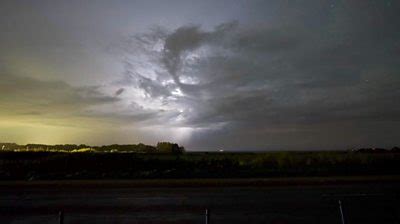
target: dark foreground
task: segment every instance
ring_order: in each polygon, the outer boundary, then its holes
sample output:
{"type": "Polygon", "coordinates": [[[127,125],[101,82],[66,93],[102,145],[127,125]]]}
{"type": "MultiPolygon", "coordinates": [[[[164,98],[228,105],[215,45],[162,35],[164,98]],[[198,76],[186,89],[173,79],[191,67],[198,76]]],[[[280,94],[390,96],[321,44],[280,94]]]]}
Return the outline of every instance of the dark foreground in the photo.
{"type": "Polygon", "coordinates": [[[252,153],[185,153],[181,155],[167,154],[123,153],[68,153],[46,152],[0,152],[0,180],[96,180],[117,179],[121,180],[144,179],[183,179],[206,178],[260,178],[283,177],[348,176],[389,175],[400,175],[400,153],[396,152],[375,153],[371,152],[337,151],[321,151],[319,152],[274,152],[252,153]]]}
{"type": "Polygon", "coordinates": [[[81,223],[205,223],[205,217],[204,212],[207,207],[211,210],[211,223],[328,223],[341,224],[338,200],[342,200],[347,224],[364,223],[399,223],[400,208],[399,203],[400,184],[396,181],[356,181],[338,183],[331,182],[323,184],[307,184],[307,182],[294,182],[278,184],[260,184],[256,187],[237,185],[233,188],[223,184],[218,186],[208,185],[201,187],[174,185],[168,187],[156,183],[157,187],[125,183],[120,184],[79,182],[73,184],[53,183],[49,184],[1,183],[0,188],[0,223],[33,223],[42,224],[49,223],[53,224],[58,223],[58,211],[62,208],[65,212],[65,224],[81,223]]]}

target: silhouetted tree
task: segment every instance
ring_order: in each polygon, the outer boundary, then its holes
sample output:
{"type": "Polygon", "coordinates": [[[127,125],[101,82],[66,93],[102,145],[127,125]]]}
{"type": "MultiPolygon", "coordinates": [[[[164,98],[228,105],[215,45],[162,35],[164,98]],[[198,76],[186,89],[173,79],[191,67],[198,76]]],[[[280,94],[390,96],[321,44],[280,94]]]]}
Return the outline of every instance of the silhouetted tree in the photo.
{"type": "Polygon", "coordinates": [[[165,142],[158,142],[156,147],[157,151],[157,152],[162,153],[182,154],[184,151],[184,147],[180,147],[179,145],[175,143],[165,142]]]}

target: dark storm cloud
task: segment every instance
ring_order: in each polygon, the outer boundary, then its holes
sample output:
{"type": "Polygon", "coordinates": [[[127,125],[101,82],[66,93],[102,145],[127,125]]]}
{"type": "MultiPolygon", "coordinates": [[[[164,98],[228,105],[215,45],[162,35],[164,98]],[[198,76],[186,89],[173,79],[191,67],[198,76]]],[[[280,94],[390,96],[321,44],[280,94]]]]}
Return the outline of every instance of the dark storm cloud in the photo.
{"type": "Polygon", "coordinates": [[[117,96],[123,93],[125,89],[123,88],[119,88],[115,93],[116,97],[117,96]]]}
{"type": "Polygon", "coordinates": [[[97,105],[114,103],[118,101],[118,98],[107,96],[100,92],[96,86],[77,87],[73,87],[61,81],[48,81],[15,75],[3,71],[0,76],[0,99],[3,106],[8,109],[1,111],[2,116],[35,115],[57,117],[70,117],[78,115],[86,108],[97,105]]]}
{"type": "MultiPolygon", "coordinates": [[[[183,125],[191,127],[206,127],[221,123],[225,128],[213,134],[213,138],[218,138],[223,142],[231,137],[228,133],[232,132],[237,136],[257,132],[257,136],[269,136],[269,133],[280,132],[280,141],[293,132],[314,133],[318,130],[327,130],[334,123],[353,126],[347,131],[360,133],[366,131],[359,128],[362,123],[380,122],[389,126],[400,120],[400,103],[397,99],[400,95],[399,56],[399,24],[400,18],[395,12],[396,6],[383,3],[365,3],[343,2],[339,4],[332,4],[330,14],[325,22],[312,29],[301,27],[295,22],[280,24],[263,24],[253,25],[234,22],[221,24],[212,30],[205,30],[195,25],[184,26],[162,35],[153,32],[147,33],[149,47],[163,42],[161,50],[156,51],[151,47],[144,53],[150,55],[153,66],[161,71],[155,79],[151,80],[153,86],[159,81],[170,77],[173,81],[164,90],[160,82],[156,88],[163,89],[163,96],[172,95],[171,91],[177,87],[184,93],[173,100],[190,111],[185,114],[185,120],[183,125]]],[[[148,92],[155,92],[147,84],[139,87],[148,92]]],[[[331,131],[325,131],[326,135],[332,135],[331,131]]],[[[245,141],[250,144],[252,137],[245,141]]],[[[296,139],[300,138],[301,134],[296,134],[296,139]]],[[[203,133],[199,135],[211,137],[203,133]]],[[[194,138],[206,139],[198,136],[194,138]]],[[[132,73],[133,67],[128,70],[132,73]]]]}
{"type": "MultiPolygon", "coordinates": [[[[135,132],[138,138],[156,142],[162,138],[180,141],[189,149],[214,149],[218,147],[240,149],[313,149],[355,146],[369,146],[390,147],[399,139],[400,87],[400,5],[398,1],[383,0],[347,1],[334,0],[312,1],[242,1],[238,0],[170,1],[97,1],[83,3],[79,1],[53,1],[25,2],[16,0],[0,2],[0,62],[2,66],[0,76],[0,110],[2,128],[23,123],[29,118],[29,124],[43,124],[47,117],[56,118],[51,122],[64,117],[89,119],[94,127],[104,127],[104,133],[100,138],[107,136],[117,137],[128,129],[135,132]]],[[[126,134],[117,139],[123,142],[131,141],[131,136],[126,134]]],[[[16,128],[14,132],[15,136],[24,130],[16,128]]],[[[64,118],[64,124],[73,122],[64,118]]],[[[92,141],[98,141],[93,133],[92,141]]]]}

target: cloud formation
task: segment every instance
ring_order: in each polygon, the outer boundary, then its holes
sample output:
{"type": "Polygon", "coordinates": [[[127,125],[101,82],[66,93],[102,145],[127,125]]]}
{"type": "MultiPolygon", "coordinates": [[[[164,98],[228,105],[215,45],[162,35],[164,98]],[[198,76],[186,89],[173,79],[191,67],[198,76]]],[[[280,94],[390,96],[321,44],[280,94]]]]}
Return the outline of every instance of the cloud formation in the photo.
{"type": "MultiPolygon", "coordinates": [[[[400,137],[396,130],[399,124],[400,48],[400,18],[398,13],[400,4],[394,1],[225,1],[199,1],[187,3],[172,1],[151,2],[145,1],[88,4],[82,7],[77,2],[61,4],[47,3],[28,10],[13,1],[4,4],[0,28],[5,32],[0,38],[0,59],[4,68],[0,75],[0,113],[2,120],[60,126],[76,125],[103,133],[90,136],[89,144],[128,143],[138,141],[149,143],[168,140],[177,141],[190,149],[204,149],[211,150],[219,148],[240,150],[259,149],[327,149],[353,147],[392,147],[400,137]],[[156,13],[142,13],[156,8],[156,13]],[[72,19],[70,11],[76,12],[72,19]],[[7,21],[21,21],[14,24],[7,21]]],[[[0,121],[0,133],[5,130],[0,121]]]]}
{"type": "MultiPolygon", "coordinates": [[[[398,87],[400,83],[398,63],[394,42],[398,35],[389,31],[397,28],[390,27],[392,14],[378,22],[367,19],[375,11],[367,5],[362,5],[358,8],[344,3],[335,13],[329,21],[318,29],[301,29],[293,24],[264,25],[252,26],[235,22],[222,23],[211,30],[205,30],[196,25],[183,26],[169,32],[160,28],[132,38],[125,57],[127,82],[144,93],[145,97],[139,104],[152,109],[162,108],[166,111],[175,112],[166,119],[156,120],[164,124],[199,129],[200,136],[205,129],[213,129],[214,137],[222,142],[229,142],[229,131],[245,138],[242,145],[252,145],[259,148],[262,144],[268,145],[269,136],[279,134],[278,140],[290,139],[292,134],[309,136],[320,132],[324,133],[327,140],[332,133],[332,124],[339,124],[333,130],[338,131],[350,126],[349,132],[362,135],[366,132],[376,134],[375,129],[399,121],[400,105],[396,99],[400,94],[398,87]],[[254,133],[261,138],[267,138],[264,143],[256,143],[245,133],[254,133]],[[381,30],[389,35],[370,33],[375,29],[381,30]],[[149,101],[158,102],[154,107],[147,105],[149,101]],[[364,129],[366,124],[373,124],[369,130],[364,129]],[[357,21],[349,21],[356,14],[357,21]]],[[[363,138],[355,141],[350,141],[349,145],[360,144],[367,139],[363,138]]],[[[309,147],[318,147],[322,145],[317,140],[315,145],[309,147]]],[[[195,137],[202,141],[211,137],[206,134],[207,138],[195,137]]],[[[332,143],[337,138],[331,137],[332,143]]]]}
{"type": "Polygon", "coordinates": [[[104,95],[100,92],[96,86],[77,87],[73,87],[61,81],[49,81],[9,74],[3,71],[0,77],[0,98],[2,105],[8,110],[2,110],[2,116],[6,115],[15,115],[15,116],[27,114],[46,116],[75,116],[80,114],[83,109],[92,106],[102,104],[112,103],[118,100],[117,98],[104,95]]]}

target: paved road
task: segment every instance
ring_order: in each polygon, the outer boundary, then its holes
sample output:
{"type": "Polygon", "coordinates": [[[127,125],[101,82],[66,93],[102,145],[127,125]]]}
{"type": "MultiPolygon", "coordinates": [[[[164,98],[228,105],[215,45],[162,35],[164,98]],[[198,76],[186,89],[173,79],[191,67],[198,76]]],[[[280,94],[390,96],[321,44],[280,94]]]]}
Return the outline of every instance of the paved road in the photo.
{"type": "Polygon", "coordinates": [[[34,224],[58,223],[58,210],[62,208],[65,212],[65,224],[83,223],[87,224],[120,223],[205,223],[205,207],[211,210],[211,223],[247,223],[316,223],[337,224],[341,223],[338,205],[338,199],[342,200],[347,223],[373,224],[399,223],[400,214],[399,197],[400,188],[399,184],[386,184],[365,184],[317,186],[261,187],[175,188],[132,188],[108,187],[91,189],[84,186],[80,188],[32,188],[28,187],[15,189],[11,188],[0,189],[0,223],[25,224],[30,223],[34,224]]]}

